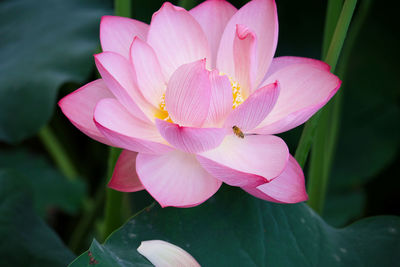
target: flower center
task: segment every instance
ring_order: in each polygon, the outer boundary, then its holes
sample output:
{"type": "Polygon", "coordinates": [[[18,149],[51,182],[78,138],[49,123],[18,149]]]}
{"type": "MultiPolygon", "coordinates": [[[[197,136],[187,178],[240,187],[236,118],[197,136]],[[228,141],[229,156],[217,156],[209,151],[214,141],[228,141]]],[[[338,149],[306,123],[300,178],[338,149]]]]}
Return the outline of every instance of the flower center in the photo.
{"type": "Polygon", "coordinates": [[[233,99],[232,109],[234,109],[244,102],[244,99],[242,94],[242,90],[239,84],[231,78],[229,76],[230,83],[231,83],[233,99]]]}
{"type": "MultiPolygon", "coordinates": [[[[243,92],[238,82],[237,82],[232,78],[228,76],[230,83],[231,83],[233,100],[232,105],[232,109],[234,109],[244,102],[243,92]]],[[[155,116],[157,118],[164,120],[168,122],[173,122],[167,110],[166,109],[165,97],[165,93],[161,96],[159,104],[159,108],[155,116]]],[[[226,75],[222,73],[221,73],[220,75],[226,75]]]]}
{"type": "Polygon", "coordinates": [[[158,111],[155,115],[155,117],[166,121],[168,122],[172,122],[172,119],[170,117],[168,112],[165,107],[165,92],[161,97],[159,105],[159,109],[158,111]]]}

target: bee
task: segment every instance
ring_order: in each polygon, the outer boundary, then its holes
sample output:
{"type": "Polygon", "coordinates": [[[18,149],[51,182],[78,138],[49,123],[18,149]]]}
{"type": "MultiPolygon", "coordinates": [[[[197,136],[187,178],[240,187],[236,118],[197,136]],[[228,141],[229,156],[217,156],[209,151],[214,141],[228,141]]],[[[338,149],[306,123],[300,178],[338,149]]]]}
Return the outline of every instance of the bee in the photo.
{"type": "Polygon", "coordinates": [[[232,127],[234,134],[240,138],[243,139],[245,135],[244,134],[240,129],[239,127],[235,125],[235,126],[232,127]]]}

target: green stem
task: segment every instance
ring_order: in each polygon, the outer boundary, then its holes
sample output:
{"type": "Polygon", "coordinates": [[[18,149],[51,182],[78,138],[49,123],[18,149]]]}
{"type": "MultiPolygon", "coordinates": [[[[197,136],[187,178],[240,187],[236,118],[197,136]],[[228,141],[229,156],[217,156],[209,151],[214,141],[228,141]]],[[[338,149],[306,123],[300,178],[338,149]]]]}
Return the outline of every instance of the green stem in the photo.
{"type": "MultiPolygon", "coordinates": [[[[336,66],[337,61],[339,57],[340,53],[347,31],[354,9],[357,0],[347,0],[344,5],[331,42],[329,48],[325,61],[327,63],[332,67],[332,73],[336,66]]],[[[318,123],[321,111],[320,111],[311,118],[306,124],[300,139],[295,155],[295,157],[298,161],[303,168],[311,147],[312,141],[314,137],[318,123]]]]}
{"type": "Polygon", "coordinates": [[[128,18],[132,16],[131,11],[132,13],[132,5],[131,0],[115,0],[114,3],[114,11],[117,16],[128,17],[128,18]]]}
{"type": "MultiPolygon", "coordinates": [[[[103,230],[102,236],[103,240],[111,233],[117,228],[121,226],[123,222],[123,210],[122,206],[123,202],[123,193],[119,192],[107,187],[106,192],[105,215],[103,230]]],[[[107,178],[111,177],[112,175],[115,164],[121,151],[120,149],[115,148],[111,147],[110,151],[108,163],[108,167],[107,178]]]]}
{"type": "Polygon", "coordinates": [[[295,153],[295,157],[301,167],[304,168],[315,134],[317,127],[321,111],[319,111],[306,123],[303,130],[295,153]]]}
{"type": "Polygon", "coordinates": [[[332,1],[328,1],[326,13],[325,26],[323,39],[322,52],[322,58],[325,58],[329,48],[332,37],[334,33],[341,10],[343,6],[343,0],[336,0],[332,1]]]}
{"type": "MultiPolygon", "coordinates": [[[[355,44],[356,40],[369,11],[372,1],[373,0],[363,0],[360,5],[358,11],[353,20],[352,25],[350,29],[350,33],[346,41],[346,44],[343,50],[340,63],[338,67],[337,75],[344,81],[347,68],[351,53],[355,44]]],[[[330,134],[329,138],[330,142],[328,143],[327,152],[327,169],[326,171],[329,175],[332,165],[339,131],[341,112],[341,106],[343,95],[343,86],[335,97],[332,106],[331,129],[329,132],[330,134]]]]}
{"type": "Polygon", "coordinates": [[[329,134],[329,118],[331,114],[331,105],[327,106],[321,112],[319,117],[318,126],[315,132],[314,141],[312,145],[312,151],[310,159],[310,166],[308,176],[307,190],[309,197],[307,204],[314,209],[317,213],[321,214],[323,209],[324,203],[328,182],[328,176],[326,172],[326,155],[327,151],[325,151],[326,146],[328,138],[324,138],[329,134]]]}
{"type": "MultiPolygon", "coordinates": [[[[104,216],[104,222],[101,233],[103,241],[112,231],[121,226],[123,222],[123,193],[119,192],[107,187],[106,190],[106,198],[104,216]]],[[[130,17],[132,16],[131,4],[131,0],[114,0],[115,15],[119,16],[130,17]]],[[[110,149],[108,163],[107,179],[111,178],[116,162],[121,151],[120,149],[111,147],[110,149]]]]}
{"type": "Polygon", "coordinates": [[[60,170],[68,179],[73,180],[78,177],[78,173],[61,144],[56,137],[49,126],[46,126],[39,131],[38,136],[41,141],[44,145],[46,149],[60,170]]]}
{"type": "Polygon", "coordinates": [[[371,0],[362,0],[359,5],[357,13],[354,18],[350,30],[350,34],[346,40],[346,44],[343,50],[341,58],[341,63],[338,68],[338,74],[343,80],[346,73],[347,68],[348,64],[352,51],[357,39],[363,25],[368,14],[373,1],[371,0]]]}
{"type": "MultiPolygon", "coordinates": [[[[298,146],[295,155],[296,160],[299,162],[300,166],[304,167],[314,138],[316,133],[318,122],[322,111],[319,111],[306,123],[302,132],[298,146]]],[[[322,50],[322,58],[325,58],[333,36],[334,32],[342,6],[342,0],[330,0],[327,5],[326,18],[325,23],[324,36],[322,50]]]]}
{"type": "MultiPolygon", "coordinates": [[[[317,128],[314,132],[314,138],[313,148],[310,161],[310,169],[308,179],[308,189],[309,199],[308,204],[316,211],[321,214],[323,210],[329,177],[329,173],[331,168],[335,144],[338,130],[340,109],[340,98],[335,98],[319,112],[317,119],[318,123],[317,128]]],[[[344,4],[335,29],[325,60],[332,68],[332,73],[335,70],[351,20],[357,1],[355,0],[346,0],[344,4]]]]}
{"type": "Polygon", "coordinates": [[[331,66],[331,72],[334,72],[343,46],[352,17],[358,0],[346,0],[343,6],[342,11],[338,20],[338,22],[330,44],[326,58],[325,57],[325,62],[331,66]]]}
{"type": "Polygon", "coordinates": [[[99,186],[93,200],[89,200],[83,205],[85,206],[84,211],[72,234],[70,239],[68,243],[69,248],[74,252],[79,253],[83,242],[86,238],[90,232],[91,227],[95,221],[96,216],[99,212],[101,207],[104,202],[104,188],[99,186]]]}

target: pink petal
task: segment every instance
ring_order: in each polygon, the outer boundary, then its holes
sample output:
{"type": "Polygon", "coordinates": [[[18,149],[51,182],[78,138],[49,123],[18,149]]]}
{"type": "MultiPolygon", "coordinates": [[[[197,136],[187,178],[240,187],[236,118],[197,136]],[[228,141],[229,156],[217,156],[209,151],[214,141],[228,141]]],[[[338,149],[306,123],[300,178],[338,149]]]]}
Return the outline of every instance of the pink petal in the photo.
{"type": "Polygon", "coordinates": [[[189,11],[189,12],[197,21],[201,26],[204,32],[207,37],[211,52],[211,67],[213,70],[216,66],[216,62],[217,54],[221,37],[227,23],[237,10],[236,8],[226,1],[212,0],[210,1],[205,1],[189,11]]]}
{"type": "Polygon", "coordinates": [[[128,60],[118,54],[111,52],[105,52],[95,55],[95,62],[98,70],[107,86],[117,99],[128,109],[131,114],[140,119],[147,121],[151,118],[154,118],[155,108],[145,101],[136,85],[136,79],[131,65],[128,60]]]}
{"type": "Polygon", "coordinates": [[[313,66],[322,70],[329,71],[331,69],[329,65],[322,61],[310,58],[301,57],[289,56],[283,56],[281,57],[277,57],[273,59],[271,64],[265,77],[267,78],[273,74],[274,73],[281,69],[294,64],[308,64],[313,66]]]}
{"type": "Polygon", "coordinates": [[[129,57],[129,49],[132,42],[135,36],[137,36],[144,40],[146,39],[148,29],[149,25],[139,21],[132,19],[123,17],[113,16],[103,16],[101,20],[100,27],[100,39],[103,52],[104,51],[109,51],[117,53],[123,56],[128,59],[129,57]]]}
{"type": "Polygon", "coordinates": [[[194,155],[193,155],[176,150],[162,155],[154,155],[139,153],[137,160],[136,168],[139,178],[147,191],[159,202],[162,207],[172,206],[179,207],[192,207],[200,204],[209,198],[219,189],[221,182],[213,177],[204,170],[197,161],[194,155]]]}
{"type": "Polygon", "coordinates": [[[151,240],[147,241],[143,241],[137,249],[138,252],[145,257],[155,266],[161,266],[170,267],[175,266],[200,267],[199,263],[187,252],[181,248],[177,246],[167,242],[160,240],[151,240]]]}
{"type": "Polygon", "coordinates": [[[206,36],[197,21],[185,10],[179,7],[173,6],[171,3],[167,2],[163,4],[160,10],[153,15],[148,34],[147,41],[150,46],[152,46],[157,55],[165,77],[168,79],[177,68],[182,65],[191,62],[208,57],[210,53],[206,36]]]}
{"type": "Polygon", "coordinates": [[[176,148],[189,153],[196,153],[201,152],[212,149],[218,146],[222,141],[226,133],[226,129],[222,128],[203,128],[183,127],[176,124],[164,121],[165,120],[156,119],[156,125],[159,131],[162,136],[167,141],[176,148]]]}
{"type": "Polygon", "coordinates": [[[267,117],[253,132],[261,134],[272,134],[284,132],[296,127],[306,121],[317,111],[328,102],[330,98],[334,95],[340,86],[341,82],[337,77],[326,70],[321,68],[317,68],[312,64],[292,64],[277,71],[267,78],[263,84],[267,84],[275,81],[279,81],[281,90],[279,97],[273,109],[267,117]]]}
{"type": "Polygon", "coordinates": [[[253,91],[256,73],[257,59],[257,38],[254,33],[243,25],[237,24],[236,27],[236,32],[233,47],[234,54],[235,74],[234,76],[236,81],[240,84],[242,91],[243,96],[247,98],[252,91],[253,91]]]}
{"type": "Polygon", "coordinates": [[[286,165],[289,156],[288,149],[284,141],[279,137],[268,135],[248,135],[241,139],[236,136],[232,135],[226,137],[220,146],[212,150],[201,153],[197,156],[200,163],[211,175],[232,186],[249,187],[254,187],[263,184],[272,179],[280,175],[286,165]]]}
{"type": "Polygon", "coordinates": [[[139,179],[136,172],[136,158],[138,153],[126,150],[123,150],[118,159],[116,163],[112,177],[109,183],[108,182],[108,187],[118,191],[125,192],[134,192],[139,191],[144,189],[144,188],[139,179]]]}
{"type": "Polygon", "coordinates": [[[205,68],[205,60],[200,60],[195,62],[183,65],[175,71],[168,83],[165,98],[166,109],[174,122],[184,126],[201,127],[207,116],[210,104],[211,92],[211,84],[209,78],[209,73],[205,68]]]}
{"type": "Polygon", "coordinates": [[[221,39],[217,57],[217,68],[222,72],[230,75],[234,74],[235,58],[237,56],[234,52],[234,41],[236,33],[236,28],[238,24],[245,26],[253,32],[257,38],[257,47],[256,58],[257,56],[256,72],[254,84],[254,89],[258,86],[264,77],[272,60],[277,45],[278,29],[278,22],[276,6],[274,0],[255,0],[249,2],[235,13],[228,23],[225,29],[221,39]]]}
{"type": "Polygon", "coordinates": [[[166,84],[165,79],[162,74],[160,65],[156,56],[153,49],[146,43],[137,37],[136,36],[131,46],[130,55],[131,61],[136,75],[138,87],[145,98],[148,102],[153,104],[154,106],[158,108],[162,97],[164,92],[166,88],[166,84]]]}
{"type": "Polygon", "coordinates": [[[90,137],[105,144],[110,145],[110,143],[100,132],[94,124],[93,119],[94,110],[96,105],[101,99],[114,97],[105,84],[100,78],[80,88],[61,99],[58,103],[63,113],[64,113],[74,126],[90,137]]]}
{"type": "Polygon", "coordinates": [[[211,97],[209,110],[204,126],[212,126],[210,127],[218,126],[222,126],[221,124],[232,110],[233,101],[232,88],[229,80],[226,75],[221,76],[217,70],[213,70],[210,74],[209,77],[211,84],[211,97]]]}
{"type": "Polygon", "coordinates": [[[160,135],[154,124],[142,121],[132,116],[116,99],[102,99],[97,105],[94,114],[94,120],[99,130],[114,146],[133,151],[148,153],[160,153],[172,150],[171,146],[168,146],[160,135]]]}
{"type": "Polygon", "coordinates": [[[230,114],[225,122],[225,127],[230,128],[237,125],[241,130],[246,132],[253,129],[257,126],[263,121],[273,108],[278,98],[279,94],[279,86],[278,82],[276,82],[265,86],[252,93],[249,98],[236,108],[230,114]]]}
{"type": "Polygon", "coordinates": [[[136,117],[146,121],[154,119],[157,109],[145,100],[143,96],[137,87],[135,74],[131,64],[128,60],[118,54],[111,52],[103,52],[103,53],[95,55],[95,61],[97,68],[108,87],[119,101],[129,111],[136,117]]]}
{"type": "Polygon", "coordinates": [[[285,169],[282,174],[271,181],[255,188],[242,188],[247,192],[257,197],[268,201],[280,203],[295,203],[305,201],[309,198],[308,197],[305,188],[305,183],[303,171],[297,162],[294,158],[290,155],[288,163],[285,169]]]}

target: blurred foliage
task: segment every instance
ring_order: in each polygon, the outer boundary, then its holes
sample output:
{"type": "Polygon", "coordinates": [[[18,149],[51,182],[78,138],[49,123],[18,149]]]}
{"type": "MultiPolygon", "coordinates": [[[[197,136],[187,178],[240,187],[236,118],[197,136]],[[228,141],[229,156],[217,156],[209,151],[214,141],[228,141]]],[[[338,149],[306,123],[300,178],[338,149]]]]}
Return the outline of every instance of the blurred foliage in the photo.
{"type": "Polygon", "coordinates": [[[2,87],[0,91],[0,140],[12,143],[16,143],[36,134],[38,130],[48,122],[53,112],[57,94],[57,90],[64,82],[71,81],[84,82],[94,66],[92,56],[98,43],[98,26],[102,15],[111,12],[109,3],[104,1],[86,0],[45,0],[41,1],[27,0],[2,0],[0,4],[0,56],[2,60],[0,66],[0,83],[2,87]]]}
{"type": "Polygon", "coordinates": [[[0,266],[26,266],[49,267],[66,266],[75,256],[65,246],[54,232],[44,222],[35,212],[32,205],[33,200],[32,195],[32,189],[29,182],[25,177],[21,176],[16,172],[8,170],[0,170],[0,240],[0,266]]]}
{"type": "MultiPolygon", "coordinates": [[[[366,213],[368,209],[367,202],[369,198],[365,192],[365,185],[375,179],[382,179],[384,174],[388,176],[386,187],[400,188],[398,177],[395,173],[382,173],[384,169],[388,167],[399,158],[400,132],[400,108],[399,103],[400,97],[397,59],[393,56],[393,52],[400,47],[400,40],[397,35],[391,34],[395,31],[394,20],[395,12],[376,2],[370,7],[368,17],[361,29],[348,61],[343,79],[343,103],[341,131],[338,138],[337,153],[332,171],[330,187],[330,196],[327,205],[334,206],[340,206],[344,214],[354,213],[341,223],[335,225],[344,225],[366,213]],[[346,204],[342,201],[343,205],[338,204],[335,199],[340,200],[341,196],[352,196],[353,201],[346,204]],[[386,16],[378,16],[385,12],[386,16]]],[[[398,193],[393,192],[382,197],[390,200],[394,204],[400,200],[398,193]]],[[[332,223],[341,216],[330,216],[332,223]]],[[[383,210],[376,214],[386,214],[383,210]]],[[[400,211],[397,207],[397,215],[400,211]]]]}
{"type": "Polygon", "coordinates": [[[68,180],[57,170],[42,156],[19,149],[15,150],[4,150],[0,151],[0,170],[11,169],[21,176],[24,176],[28,186],[33,189],[34,207],[39,215],[45,216],[46,212],[50,212],[54,209],[58,208],[71,215],[76,215],[82,206],[86,192],[85,183],[81,180],[68,180]]]}
{"type": "MultiPolygon", "coordinates": [[[[400,129],[400,114],[399,67],[397,63],[398,58],[393,55],[400,45],[400,38],[395,34],[396,28],[394,20],[396,9],[389,9],[384,5],[380,5],[375,1],[369,9],[369,13],[351,50],[346,67],[346,71],[341,88],[343,95],[340,130],[334,163],[330,177],[329,191],[323,216],[331,224],[337,226],[343,226],[368,214],[373,215],[393,213],[399,215],[400,211],[394,203],[399,203],[400,198],[397,192],[400,187],[398,176],[399,165],[391,166],[392,162],[399,161],[400,129]],[[378,198],[374,197],[374,203],[370,203],[365,187],[374,180],[385,179],[385,187],[398,188],[389,194],[380,194],[378,198]],[[374,208],[374,212],[369,212],[369,205],[380,206],[381,210],[374,208]],[[391,165],[390,173],[383,171],[391,165]],[[392,209],[386,205],[393,205],[392,209]]],[[[310,1],[306,8],[302,2],[293,2],[286,4],[282,1],[277,3],[280,25],[280,34],[277,55],[293,55],[319,58],[323,27],[325,4],[321,1],[310,1]]],[[[298,128],[282,135],[293,153],[301,132],[298,128]]],[[[362,5],[364,0],[360,0],[358,6],[362,5]]],[[[343,68],[339,61],[338,69],[343,68]]]]}

